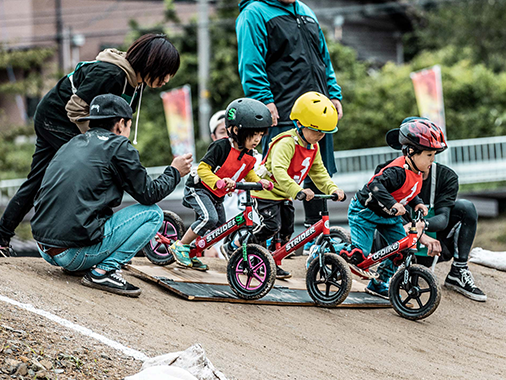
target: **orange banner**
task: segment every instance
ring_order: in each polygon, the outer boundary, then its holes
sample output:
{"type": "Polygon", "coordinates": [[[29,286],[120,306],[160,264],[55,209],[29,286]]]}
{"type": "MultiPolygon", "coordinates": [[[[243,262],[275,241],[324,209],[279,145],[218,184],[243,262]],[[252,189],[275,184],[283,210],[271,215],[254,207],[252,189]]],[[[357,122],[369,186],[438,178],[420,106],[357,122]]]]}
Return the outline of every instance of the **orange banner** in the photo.
{"type": "Polygon", "coordinates": [[[428,118],[434,122],[446,133],[445,122],[444,102],[443,95],[441,73],[440,66],[436,65],[431,68],[411,73],[410,77],[412,79],[420,116],[428,118]]]}
{"type": "Polygon", "coordinates": [[[191,153],[195,156],[194,132],[192,111],[190,85],[185,86],[161,93],[170,141],[172,152],[175,157],[187,153],[191,153]]]}

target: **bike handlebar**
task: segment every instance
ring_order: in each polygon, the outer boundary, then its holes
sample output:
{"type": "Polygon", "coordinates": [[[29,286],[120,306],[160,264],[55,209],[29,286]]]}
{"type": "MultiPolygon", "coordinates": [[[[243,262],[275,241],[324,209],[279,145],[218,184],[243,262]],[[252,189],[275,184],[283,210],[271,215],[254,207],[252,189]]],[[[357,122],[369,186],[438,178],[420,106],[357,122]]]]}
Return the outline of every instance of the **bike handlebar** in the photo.
{"type": "MultiPolygon", "coordinates": [[[[317,199],[330,199],[334,201],[337,201],[339,196],[337,196],[339,195],[334,193],[329,195],[321,194],[314,194],[314,198],[317,199]]],[[[295,199],[297,200],[304,201],[306,198],[306,194],[302,191],[298,193],[295,199]]],[[[342,200],[340,200],[340,202],[344,202],[347,198],[346,194],[344,194],[344,196],[342,200]]]]}
{"type": "MultiPolygon", "coordinates": [[[[251,182],[236,182],[235,185],[234,189],[241,190],[256,190],[258,191],[263,189],[263,187],[261,183],[251,182]]],[[[226,184],[224,180],[221,179],[216,182],[216,187],[217,189],[221,189],[225,188],[226,184]]],[[[270,189],[266,190],[271,190],[273,186],[273,184],[270,189]]]]}

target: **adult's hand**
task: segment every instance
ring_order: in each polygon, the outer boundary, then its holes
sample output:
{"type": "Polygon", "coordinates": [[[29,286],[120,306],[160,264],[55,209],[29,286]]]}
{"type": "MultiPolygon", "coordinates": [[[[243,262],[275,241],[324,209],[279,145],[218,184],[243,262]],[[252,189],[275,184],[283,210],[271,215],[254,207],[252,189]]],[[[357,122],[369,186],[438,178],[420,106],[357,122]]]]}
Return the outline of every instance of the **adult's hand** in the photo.
{"type": "Polygon", "coordinates": [[[419,242],[427,247],[427,253],[429,257],[439,256],[442,250],[441,243],[436,239],[424,234],[425,235],[422,235],[419,242]]]}
{"type": "Polygon", "coordinates": [[[191,153],[188,153],[183,155],[175,157],[170,165],[175,168],[179,171],[181,177],[183,177],[189,173],[191,169],[193,158],[191,153]]]}
{"type": "Polygon", "coordinates": [[[338,113],[338,118],[340,121],[343,117],[343,110],[341,102],[337,99],[331,99],[331,101],[334,105],[335,106],[338,113]]]}
{"type": "Polygon", "coordinates": [[[276,126],[278,122],[279,116],[277,108],[275,104],[276,103],[268,103],[270,104],[266,104],[266,106],[269,110],[271,114],[272,120],[272,126],[276,126]]]}

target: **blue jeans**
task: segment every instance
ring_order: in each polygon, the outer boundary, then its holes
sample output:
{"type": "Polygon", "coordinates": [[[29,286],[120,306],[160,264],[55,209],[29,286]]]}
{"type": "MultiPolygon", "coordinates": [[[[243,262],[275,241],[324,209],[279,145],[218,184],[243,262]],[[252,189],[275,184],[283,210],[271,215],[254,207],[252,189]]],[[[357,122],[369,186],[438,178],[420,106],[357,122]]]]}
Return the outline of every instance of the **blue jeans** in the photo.
{"type": "Polygon", "coordinates": [[[104,236],[101,242],[91,246],[76,248],[70,248],[53,257],[49,256],[39,248],[40,255],[51,265],[60,266],[70,271],[87,270],[94,266],[107,271],[117,270],[121,269],[121,265],[125,264],[133,258],[137,252],[143,248],[155,235],[163,223],[163,212],[156,204],[149,206],[137,204],[122,209],[115,213],[106,222],[104,226],[104,236]]]}
{"type": "MultiPolygon", "coordinates": [[[[375,230],[378,230],[385,238],[389,245],[405,237],[406,235],[401,217],[386,218],[378,215],[371,210],[365,207],[354,197],[348,209],[348,220],[350,228],[352,244],[362,250],[366,258],[371,252],[375,230]]],[[[391,278],[397,269],[394,265],[391,259],[386,259],[378,266],[379,280],[386,282],[391,278]]]]}

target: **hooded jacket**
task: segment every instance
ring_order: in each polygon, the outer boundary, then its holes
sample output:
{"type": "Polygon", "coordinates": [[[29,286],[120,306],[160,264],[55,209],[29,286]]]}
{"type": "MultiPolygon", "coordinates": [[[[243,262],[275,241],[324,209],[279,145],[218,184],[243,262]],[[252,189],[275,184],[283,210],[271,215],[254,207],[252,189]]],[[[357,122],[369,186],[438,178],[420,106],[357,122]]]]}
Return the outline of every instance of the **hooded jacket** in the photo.
{"type": "MultiPolygon", "coordinates": [[[[279,114],[279,126],[285,130],[294,127],[289,117],[292,106],[297,98],[308,91],[317,91],[333,99],[342,100],[341,89],[336,80],[324,36],[315,15],[309,7],[298,0],[293,4],[285,5],[276,0],[242,0],[239,5],[240,13],[235,24],[238,42],[239,70],[245,95],[263,102],[264,104],[275,103],[279,114]]],[[[330,174],[336,173],[333,151],[332,136],[328,135],[320,143],[322,156],[326,167],[330,174]]],[[[283,131],[272,127],[263,145],[265,152],[270,138],[283,131]]]]}
{"type": "Polygon", "coordinates": [[[31,221],[32,230],[35,240],[45,245],[66,248],[91,246],[103,240],[105,222],[113,215],[113,208],[120,205],[125,191],[141,204],[150,205],[160,201],[173,191],[180,180],[180,175],[177,169],[169,165],[157,179],[151,179],[146,170],[140,163],[139,154],[126,137],[117,135],[110,131],[99,128],[92,128],[85,133],[76,136],[60,148],[46,170],[41,186],[34,203],[35,213],[31,221]]]}
{"type": "Polygon", "coordinates": [[[137,75],[125,57],[127,53],[114,49],[106,49],[98,54],[96,61],[80,62],[72,73],[65,76],[46,94],[37,107],[35,118],[35,122],[48,130],[71,137],[88,130],[88,122],[77,122],[78,119],[89,115],[89,105],[95,96],[109,93],[121,96],[128,101],[134,113],[137,105],[137,95],[141,87],[137,84],[137,75]]]}

